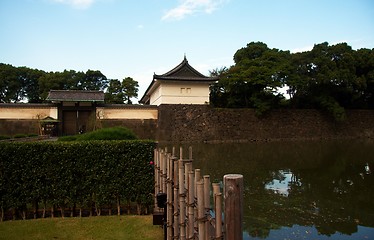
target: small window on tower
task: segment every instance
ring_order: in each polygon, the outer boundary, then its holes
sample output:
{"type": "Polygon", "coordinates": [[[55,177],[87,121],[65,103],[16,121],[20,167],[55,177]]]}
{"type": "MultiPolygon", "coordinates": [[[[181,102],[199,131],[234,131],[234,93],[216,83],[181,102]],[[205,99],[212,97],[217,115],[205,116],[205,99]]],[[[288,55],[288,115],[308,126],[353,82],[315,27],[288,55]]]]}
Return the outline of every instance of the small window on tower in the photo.
{"type": "Polygon", "coordinates": [[[180,92],[181,94],[185,93],[185,88],[180,88],[180,92]]]}
{"type": "Polygon", "coordinates": [[[186,93],[189,94],[191,93],[191,88],[186,88],[186,93]]]}

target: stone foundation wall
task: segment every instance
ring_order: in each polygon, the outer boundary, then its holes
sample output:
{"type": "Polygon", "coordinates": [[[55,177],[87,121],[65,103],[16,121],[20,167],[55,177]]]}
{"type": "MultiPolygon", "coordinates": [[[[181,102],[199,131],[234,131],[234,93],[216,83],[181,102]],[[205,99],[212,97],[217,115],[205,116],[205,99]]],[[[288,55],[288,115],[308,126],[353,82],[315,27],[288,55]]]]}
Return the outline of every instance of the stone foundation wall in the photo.
{"type": "Polygon", "coordinates": [[[159,105],[158,133],[157,138],[160,141],[183,142],[229,142],[279,140],[288,139],[325,139],[348,138],[374,138],[374,110],[347,110],[347,120],[342,123],[337,123],[327,116],[316,110],[306,109],[273,110],[265,116],[258,118],[253,109],[219,109],[204,105],[159,105]]]}
{"type": "Polygon", "coordinates": [[[34,120],[8,119],[0,119],[0,135],[15,136],[13,135],[20,134],[39,134],[39,122],[38,120],[34,120]]]}

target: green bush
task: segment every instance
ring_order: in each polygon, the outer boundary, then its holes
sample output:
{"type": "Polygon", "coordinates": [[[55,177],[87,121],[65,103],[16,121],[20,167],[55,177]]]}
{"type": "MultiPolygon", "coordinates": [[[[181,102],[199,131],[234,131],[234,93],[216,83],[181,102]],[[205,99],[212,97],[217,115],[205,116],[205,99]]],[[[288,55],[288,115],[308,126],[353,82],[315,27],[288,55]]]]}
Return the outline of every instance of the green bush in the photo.
{"type": "Polygon", "coordinates": [[[65,142],[28,142],[24,143],[18,142],[12,143],[0,142],[0,192],[0,204],[2,209],[12,209],[24,210],[26,206],[37,206],[41,203],[58,206],[62,209],[68,207],[90,208],[94,206],[99,207],[121,201],[132,201],[146,206],[152,204],[152,197],[154,177],[153,168],[149,163],[153,158],[154,142],[138,140],[134,141],[87,141],[65,142]]]}
{"type": "Polygon", "coordinates": [[[114,127],[112,128],[105,128],[90,132],[78,135],[71,136],[67,136],[59,138],[59,141],[77,141],[98,140],[133,140],[137,139],[136,135],[129,129],[122,127],[114,127]]]}
{"type": "Polygon", "coordinates": [[[27,134],[16,134],[12,137],[15,138],[26,138],[27,136],[27,134]]]}
{"type": "Polygon", "coordinates": [[[29,137],[37,137],[39,135],[34,133],[30,133],[26,135],[29,137]]]}
{"type": "Polygon", "coordinates": [[[0,140],[4,140],[12,138],[11,137],[7,135],[0,135],[0,140]]]}
{"type": "Polygon", "coordinates": [[[63,136],[58,138],[58,141],[66,141],[64,142],[72,141],[76,141],[78,136],[79,135],[75,135],[71,136],[63,136]]]}

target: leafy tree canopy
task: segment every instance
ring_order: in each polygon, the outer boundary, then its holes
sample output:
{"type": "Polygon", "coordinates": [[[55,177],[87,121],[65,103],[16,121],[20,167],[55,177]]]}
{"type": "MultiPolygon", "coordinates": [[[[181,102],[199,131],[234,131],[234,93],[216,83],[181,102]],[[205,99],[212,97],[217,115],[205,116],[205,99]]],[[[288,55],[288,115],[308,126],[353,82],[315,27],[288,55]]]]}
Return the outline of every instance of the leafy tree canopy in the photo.
{"type": "Polygon", "coordinates": [[[44,102],[48,94],[51,89],[56,90],[99,90],[104,91],[108,86],[109,81],[104,74],[97,70],[89,70],[85,72],[79,72],[72,70],[65,70],[62,72],[50,72],[48,73],[41,70],[26,68],[28,67],[17,67],[7,64],[0,63],[0,103],[14,103],[24,101],[32,103],[44,102]]]}
{"type": "Polygon", "coordinates": [[[374,108],[374,49],[362,49],[355,51],[346,43],[330,45],[326,42],[315,45],[312,50],[300,53],[292,53],[274,48],[270,49],[264,42],[251,42],[245,47],[238,50],[234,55],[235,64],[229,68],[216,69],[210,72],[212,76],[219,76],[220,80],[211,87],[210,101],[214,106],[223,107],[254,107],[259,115],[271,109],[282,107],[305,108],[315,108],[324,110],[331,114],[336,120],[345,120],[345,108],[374,108]],[[285,99],[277,90],[286,86],[289,99],[285,99]]]}
{"type": "Polygon", "coordinates": [[[138,95],[138,82],[133,79],[130,77],[126,77],[126,78],[122,80],[122,82],[116,79],[111,80],[109,81],[109,85],[105,94],[105,99],[106,103],[120,103],[118,104],[125,103],[130,104],[132,103],[131,98],[136,98],[138,95]]]}

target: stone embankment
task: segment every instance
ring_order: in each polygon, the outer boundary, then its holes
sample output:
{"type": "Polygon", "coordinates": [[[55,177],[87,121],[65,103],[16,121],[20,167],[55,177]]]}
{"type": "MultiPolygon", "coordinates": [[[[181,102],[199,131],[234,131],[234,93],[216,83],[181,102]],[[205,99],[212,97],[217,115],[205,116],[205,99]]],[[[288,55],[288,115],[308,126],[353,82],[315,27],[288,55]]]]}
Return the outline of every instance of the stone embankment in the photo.
{"type": "Polygon", "coordinates": [[[311,139],[337,139],[360,138],[374,138],[374,111],[370,110],[348,110],[346,122],[336,122],[328,116],[317,110],[309,109],[292,109],[274,110],[262,117],[258,117],[253,109],[223,109],[215,108],[205,105],[161,105],[159,108],[159,113],[157,135],[157,140],[171,142],[237,142],[260,141],[292,140],[311,139]]]}

